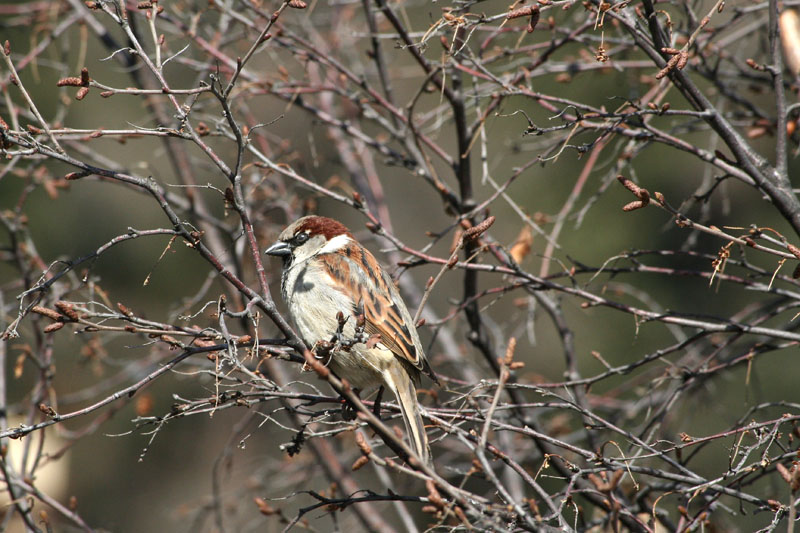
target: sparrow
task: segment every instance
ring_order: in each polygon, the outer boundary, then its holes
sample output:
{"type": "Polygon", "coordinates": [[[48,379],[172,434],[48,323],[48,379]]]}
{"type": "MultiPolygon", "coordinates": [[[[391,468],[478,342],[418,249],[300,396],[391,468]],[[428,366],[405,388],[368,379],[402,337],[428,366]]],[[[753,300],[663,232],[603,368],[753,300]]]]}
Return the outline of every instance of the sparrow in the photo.
{"type": "Polygon", "coordinates": [[[362,331],[370,336],[370,342],[357,342],[347,349],[334,349],[327,364],[337,377],[346,379],[353,388],[365,392],[382,386],[393,392],[400,407],[409,440],[417,454],[426,463],[431,465],[431,455],[416,393],[423,372],[439,383],[426,358],[413,320],[391,278],[371,253],[358,242],[343,224],[333,219],[319,216],[305,216],[287,226],[265,253],[282,258],[281,292],[300,337],[310,346],[333,339],[339,330],[345,339],[355,339],[360,318],[362,331]]]}

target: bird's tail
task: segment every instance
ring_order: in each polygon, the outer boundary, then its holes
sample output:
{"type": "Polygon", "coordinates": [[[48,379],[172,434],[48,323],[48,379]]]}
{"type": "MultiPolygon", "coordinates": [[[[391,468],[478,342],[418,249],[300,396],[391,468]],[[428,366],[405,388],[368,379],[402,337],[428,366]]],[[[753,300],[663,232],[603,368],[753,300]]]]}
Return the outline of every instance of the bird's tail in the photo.
{"type": "Polygon", "coordinates": [[[384,370],[384,379],[387,386],[391,389],[398,401],[405,424],[408,437],[416,453],[427,465],[431,466],[431,454],[416,394],[416,388],[411,378],[405,369],[397,365],[397,367],[384,370]]]}

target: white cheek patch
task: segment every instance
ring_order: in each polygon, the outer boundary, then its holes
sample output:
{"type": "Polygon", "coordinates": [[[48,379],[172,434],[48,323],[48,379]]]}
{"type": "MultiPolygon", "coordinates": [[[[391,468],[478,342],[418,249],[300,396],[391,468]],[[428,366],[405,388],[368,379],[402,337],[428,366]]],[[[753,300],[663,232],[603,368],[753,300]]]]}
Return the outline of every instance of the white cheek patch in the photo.
{"type": "Polygon", "coordinates": [[[336,252],[344,248],[351,242],[351,238],[347,234],[342,234],[335,237],[330,240],[319,250],[318,254],[332,253],[336,252]]]}

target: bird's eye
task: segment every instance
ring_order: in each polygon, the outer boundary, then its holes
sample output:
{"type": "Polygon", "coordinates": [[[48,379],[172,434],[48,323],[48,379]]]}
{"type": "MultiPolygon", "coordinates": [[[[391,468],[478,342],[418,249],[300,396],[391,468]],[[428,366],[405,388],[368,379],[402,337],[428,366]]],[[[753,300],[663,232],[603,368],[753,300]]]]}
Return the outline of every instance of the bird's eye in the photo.
{"type": "Polygon", "coordinates": [[[309,239],[309,235],[306,231],[295,236],[293,240],[296,245],[299,245],[304,243],[309,239]]]}

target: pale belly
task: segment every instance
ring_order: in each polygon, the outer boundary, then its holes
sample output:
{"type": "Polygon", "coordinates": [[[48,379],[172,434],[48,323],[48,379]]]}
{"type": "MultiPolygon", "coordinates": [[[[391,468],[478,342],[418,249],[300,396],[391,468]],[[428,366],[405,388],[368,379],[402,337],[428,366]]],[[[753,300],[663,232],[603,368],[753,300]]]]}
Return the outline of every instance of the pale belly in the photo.
{"type": "MultiPolygon", "coordinates": [[[[343,329],[343,337],[351,340],[354,336],[356,318],[353,315],[353,303],[349,298],[339,291],[325,285],[309,283],[305,267],[298,267],[298,272],[291,272],[284,287],[284,298],[289,302],[289,309],[298,333],[306,343],[313,347],[318,341],[331,341],[338,327],[337,314],[340,310],[348,319],[343,329]]],[[[395,355],[388,350],[377,347],[367,350],[365,345],[357,344],[349,351],[341,350],[334,352],[327,366],[341,379],[346,379],[352,387],[365,391],[383,384],[383,371],[394,362],[395,355]]]]}

